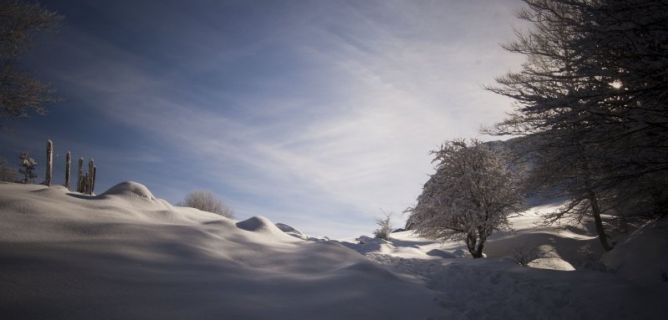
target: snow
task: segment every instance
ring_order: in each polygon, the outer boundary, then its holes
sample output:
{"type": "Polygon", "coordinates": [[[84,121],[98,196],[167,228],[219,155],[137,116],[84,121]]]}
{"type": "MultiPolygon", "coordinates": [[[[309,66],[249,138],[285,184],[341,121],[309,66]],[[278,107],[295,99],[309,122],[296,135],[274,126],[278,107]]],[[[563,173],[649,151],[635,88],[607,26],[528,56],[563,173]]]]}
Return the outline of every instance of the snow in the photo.
{"type": "Polygon", "coordinates": [[[603,254],[588,222],[544,225],[541,219],[559,203],[532,208],[510,219],[512,230],[497,232],[487,241],[485,259],[472,259],[462,242],[424,240],[411,231],[393,232],[388,241],[362,236],[354,240],[338,241],[310,238],[293,227],[258,216],[239,221],[191,208],[174,207],[156,197],[144,185],[126,181],[95,197],[69,192],[64,187],[0,183],[0,315],[5,319],[474,319],[664,319],[663,301],[668,294],[667,269],[668,221],[651,222],[636,231],[609,253],[603,254]],[[518,258],[525,258],[526,266],[518,265],[518,258]]]}
{"type": "Polygon", "coordinates": [[[375,319],[423,319],[440,314],[440,309],[434,301],[435,293],[422,284],[396,275],[353,251],[334,243],[303,241],[283,233],[266,218],[256,217],[239,222],[196,209],[173,207],[155,197],[142,185],[130,182],[117,185],[98,197],[67,192],[64,188],[0,183],[0,312],[2,319],[375,319]]]}
{"type": "Polygon", "coordinates": [[[395,272],[425,281],[429,288],[439,293],[437,300],[443,309],[442,316],[447,319],[664,319],[663,300],[668,293],[667,280],[659,281],[661,270],[667,270],[668,223],[642,228],[616,249],[603,256],[604,266],[599,260],[603,252],[587,221],[544,225],[544,216],[560,206],[559,202],[531,208],[510,218],[511,230],[498,232],[489,239],[485,247],[486,259],[471,259],[462,241],[436,241],[422,238],[411,231],[393,232],[388,241],[362,236],[353,241],[341,241],[343,245],[353,249],[395,272]],[[526,266],[519,265],[516,261],[520,255],[526,258],[526,266]],[[618,267],[606,270],[606,265],[618,267]]]}
{"type": "Polygon", "coordinates": [[[616,249],[605,254],[602,260],[608,269],[613,270],[619,275],[624,278],[635,283],[646,286],[657,285],[668,286],[668,254],[666,254],[666,248],[668,248],[668,220],[665,218],[661,220],[648,223],[634,232],[623,242],[617,245],[616,249]]]}
{"type": "Polygon", "coordinates": [[[301,231],[289,225],[282,223],[276,223],[275,225],[282,231],[287,234],[300,239],[304,240],[308,240],[309,238],[308,236],[301,231]]]}
{"type": "Polygon", "coordinates": [[[572,271],[576,269],[568,262],[564,260],[560,257],[545,257],[543,258],[538,258],[531,260],[528,264],[529,267],[541,269],[555,270],[568,271],[572,271]]]}
{"type": "Polygon", "coordinates": [[[127,182],[122,182],[114,186],[105,192],[104,191],[103,196],[115,195],[126,196],[134,196],[151,200],[156,200],[152,193],[148,190],[148,188],[141,184],[133,181],[125,181],[127,182]]]}
{"type": "Polygon", "coordinates": [[[271,241],[279,239],[284,242],[294,242],[298,240],[293,237],[291,237],[281,230],[273,223],[265,217],[259,216],[255,216],[243,221],[237,222],[236,225],[239,229],[270,237],[271,241]]]}

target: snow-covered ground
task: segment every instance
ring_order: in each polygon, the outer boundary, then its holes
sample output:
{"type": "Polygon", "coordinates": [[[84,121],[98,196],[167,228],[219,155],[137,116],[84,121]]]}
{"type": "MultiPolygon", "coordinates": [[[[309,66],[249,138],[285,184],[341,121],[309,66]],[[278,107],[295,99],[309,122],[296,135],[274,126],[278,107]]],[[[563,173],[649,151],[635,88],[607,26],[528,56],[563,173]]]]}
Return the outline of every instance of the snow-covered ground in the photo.
{"type": "Polygon", "coordinates": [[[539,226],[543,214],[554,206],[535,207],[511,219],[514,230],[496,233],[486,246],[487,259],[471,259],[460,241],[437,242],[421,238],[409,231],[393,233],[389,242],[360,236],[359,241],[333,241],[310,239],[291,226],[275,224],[260,216],[239,222],[190,208],[174,207],[155,197],[140,183],[123,183],[98,196],[92,197],[69,192],[63,188],[34,185],[0,184],[0,319],[664,319],[663,303],[668,294],[667,222],[656,222],[646,225],[601,259],[600,245],[586,225],[539,226]],[[528,266],[520,266],[515,262],[520,258],[527,260],[528,266]]]}
{"type": "Polygon", "coordinates": [[[134,183],[124,183],[95,198],[67,192],[64,188],[34,185],[0,184],[0,319],[377,319],[422,319],[439,315],[441,311],[434,301],[435,294],[418,282],[404,279],[368,260],[358,253],[336,244],[301,240],[286,234],[265,218],[257,217],[238,222],[194,209],[173,207],[164,201],[154,198],[144,186],[134,183]]]}
{"type": "Polygon", "coordinates": [[[426,282],[429,288],[439,293],[438,301],[443,308],[442,315],[447,319],[666,319],[664,302],[668,295],[668,221],[656,222],[647,225],[635,232],[611,252],[604,254],[597,237],[593,236],[590,223],[566,223],[544,225],[544,216],[558,207],[559,203],[534,207],[510,219],[512,231],[498,232],[488,240],[485,251],[486,259],[471,259],[462,241],[435,241],[421,238],[411,231],[393,232],[388,241],[361,236],[354,241],[341,241],[342,244],[363,254],[397,273],[413,276],[426,282]],[[522,259],[526,267],[518,264],[522,259]]]}

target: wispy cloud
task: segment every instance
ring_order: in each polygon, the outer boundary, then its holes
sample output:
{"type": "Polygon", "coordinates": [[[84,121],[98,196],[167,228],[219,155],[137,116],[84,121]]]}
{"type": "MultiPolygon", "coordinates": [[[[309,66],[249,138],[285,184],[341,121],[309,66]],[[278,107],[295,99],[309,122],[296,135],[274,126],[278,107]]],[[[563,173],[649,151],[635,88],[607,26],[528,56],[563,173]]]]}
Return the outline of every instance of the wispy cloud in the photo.
{"type": "MultiPolygon", "coordinates": [[[[241,217],[258,214],[292,223],[310,233],[349,236],[373,228],[373,218],[383,210],[400,212],[412,204],[432,170],[428,153],[446,139],[478,135],[479,126],[499,120],[508,109],[508,101],[481,90],[481,86],[519,63],[518,59],[503,52],[497,44],[512,39],[511,25],[517,2],[457,1],[417,2],[407,1],[339,2],[293,5],[276,15],[251,11],[249,19],[227,24],[193,16],[206,8],[198,3],[192,13],[174,12],[173,3],[153,13],[181,24],[179,30],[158,22],[141,22],[146,29],[164,33],[163,39],[152,39],[162,51],[135,43],[125,44],[116,37],[74,25],[65,30],[65,37],[50,46],[61,51],[58,65],[41,66],[65,91],[71,101],[85,105],[109,124],[105,129],[108,139],[121,145],[87,143],[98,154],[128,151],[130,156],[147,161],[135,168],[116,168],[113,172],[135,173],[159,195],[173,200],[193,188],[210,188],[222,195],[241,217]],[[114,139],[125,128],[141,136],[114,139]],[[233,32],[248,32],[254,40],[233,32]],[[173,47],[163,45],[171,40],[173,47]]],[[[215,8],[225,14],[229,8],[215,8]]]]}

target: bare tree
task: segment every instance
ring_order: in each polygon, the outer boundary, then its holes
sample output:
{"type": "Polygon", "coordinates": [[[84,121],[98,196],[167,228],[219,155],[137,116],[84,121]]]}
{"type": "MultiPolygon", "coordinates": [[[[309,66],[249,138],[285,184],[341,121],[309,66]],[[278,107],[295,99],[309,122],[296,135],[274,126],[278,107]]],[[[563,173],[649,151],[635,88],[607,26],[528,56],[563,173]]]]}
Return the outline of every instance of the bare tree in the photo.
{"type": "Polygon", "coordinates": [[[668,117],[665,70],[668,65],[668,34],[668,2],[656,0],[613,1],[609,0],[524,0],[528,7],[519,16],[534,26],[528,33],[518,33],[518,40],[504,47],[510,51],[528,56],[521,70],[497,79],[499,86],[488,88],[493,92],[513,98],[517,103],[516,111],[511,117],[497,125],[491,133],[529,135],[536,137],[534,148],[541,156],[531,179],[534,186],[559,186],[570,201],[550,218],[556,219],[572,214],[579,218],[588,215],[593,217],[602,246],[609,251],[614,246],[608,239],[601,217],[603,213],[623,214],[624,204],[642,202],[655,211],[664,210],[668,195],[668,159],[665,151],[668,146],[668,117]]]}
{"type": "Polygon", "coordinates": [[[521,200],[515,179],[500,156],[491,151],[488,146],[477,140],[472,140],[469,144],[464,140],[456,140],[445,143],[440,150],[434,152],[438,170],[426,183],[415,207],[408,210],[411,214],[410,218],[416,231],[423,236],[439,239],[463,239],[469,251],[474,258],[482,258],[485,241],[496,230],[507,226],[507,215],[520,210],[521,200]]]}
{"type": "Polygon", "coordinates": [[[0,117],[15,117],[26,116],[31,111],[41,114],[45,113],[45,105],[54,100],[53,90],[47,85],[35,79],[29,74],[18,69],[18,57],[29,48],[35,34],[41,31],[54,28],[62,17],[38,4],[27,1],[11,0],[0,0],[0,117]]]}
{"type": "Polygon", "coordinates": [[[583,30],[586,35],[576,45],[582,55],[590,57],[583,62],[578,72],[593,74],[591,78],[600,79],[609,85],[590,89],[604,107],[606,118],[596,125],[602,129],[595,138],[603,143],[609,163],[605,182],[610,185],[613,193],[608,205],[616,210],[616,214],[631,215],[639,214],[661,216],[668,214],[668,139],[668,31],[668,3],[664,0],[631,0],[623,1],[601,0],[584,7],[586,14],[583,30]]]}
{"type": "Polygon", "coordinates": [[[215,196],[212,192],[204,190],[197,190],[188,194],[182,203],[179,203],[178,205],[190,207],[214,213],[230,218],[234,217],[233,211],[229,208],[219,199],[215,196]]]}

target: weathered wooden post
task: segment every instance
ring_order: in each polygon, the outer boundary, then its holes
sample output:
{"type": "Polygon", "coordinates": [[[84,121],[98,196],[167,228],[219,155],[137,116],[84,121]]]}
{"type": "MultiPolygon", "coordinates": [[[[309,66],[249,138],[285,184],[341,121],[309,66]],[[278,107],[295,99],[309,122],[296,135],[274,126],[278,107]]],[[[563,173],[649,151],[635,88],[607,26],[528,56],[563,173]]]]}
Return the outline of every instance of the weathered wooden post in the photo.
{"type": "Polygon", "coordinates": [[[83,173],[83,166],[84,158],[82,157],[80,157],[78,161],[78,173],[77,188],[77,192],[79,192],[83,193],[84,180],[83,173]]]}
{"type": "Polygon", "coordinates": [[[92,194],[93,190],[93,177],[94,163],[94,159],[90,159],[88,164],[87,185],[87,194],[92,194]]]}
{"type": "Polygon", "coordinates": [[[70,187],[70,181],[71,161],[71,153],[69,150],[66,154],[65,165],[65,181],[64,185],[69,191],[70,187]]]}
{"type": "Polygon", "coordinates": [[[49,139],[47,142],[47,149],[46,153],[47,161],[45,177],[45,185],[50,186],[52,181],[53,165],[53,144],[52,140],[49,139]]]}
{"type": "Polygon", "coordinates": [[[95,184],[96,178],[96,166],[93,166],[92,176],[91,193],[95,192],[94,191],[95,184]]]}
{"type": "Polygon", "coordinates": [[[84,173],[82,177],[81,188],[81,193],[87,194],[87,188],[88,174],[86,173],[84,173]]]}

